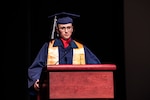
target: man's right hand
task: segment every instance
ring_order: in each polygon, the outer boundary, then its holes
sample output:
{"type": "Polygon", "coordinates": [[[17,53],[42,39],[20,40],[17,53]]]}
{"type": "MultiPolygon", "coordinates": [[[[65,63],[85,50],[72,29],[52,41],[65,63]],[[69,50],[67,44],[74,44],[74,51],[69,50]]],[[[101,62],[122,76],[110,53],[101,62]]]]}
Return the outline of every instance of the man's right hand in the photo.
{"type": "Polygon", "coordinates": [[[40,87],[39,86],[39,79],[35,81],[37,82],[34,83],[34,89],[37,91],[39,91],[40,87]]]}

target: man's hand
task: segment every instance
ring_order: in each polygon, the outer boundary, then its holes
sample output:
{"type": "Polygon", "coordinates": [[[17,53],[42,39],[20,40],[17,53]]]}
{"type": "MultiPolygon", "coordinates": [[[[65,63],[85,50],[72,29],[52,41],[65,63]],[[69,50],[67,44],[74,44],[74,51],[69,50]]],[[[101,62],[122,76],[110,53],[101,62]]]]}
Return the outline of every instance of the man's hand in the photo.
{"type": "Polygon", "coordinates": [[[39,79],[35,81],[37,82],[34,83],[34,89],[37,91],[39,91],[40,87],[39,86],[39,79]]]}

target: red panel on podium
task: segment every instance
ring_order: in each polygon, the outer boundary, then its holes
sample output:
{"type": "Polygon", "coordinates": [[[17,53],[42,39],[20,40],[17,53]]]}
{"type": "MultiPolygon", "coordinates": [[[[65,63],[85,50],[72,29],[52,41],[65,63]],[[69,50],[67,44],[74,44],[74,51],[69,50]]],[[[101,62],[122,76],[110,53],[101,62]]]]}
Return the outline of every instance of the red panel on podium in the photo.
{"type": "MultiPolygon", "coordinates": [[[[47,84],[45,88],[47,88],[47,98],[50,99],[87,99],[91,98],[92,99],[96,98],[105,99],[113,99],[114,97],[114,84],[113,77],[114,79],[113,72],[115,69],[116,71],[116,65],[112,64],[101,64],[97,65],[63,65],[47,66],[48,75],[47,84]]],[[[44,99],[39,99],[42,100],[44,99]]],[[[40,96],[42,97],[44,96],[40,96]]]]}

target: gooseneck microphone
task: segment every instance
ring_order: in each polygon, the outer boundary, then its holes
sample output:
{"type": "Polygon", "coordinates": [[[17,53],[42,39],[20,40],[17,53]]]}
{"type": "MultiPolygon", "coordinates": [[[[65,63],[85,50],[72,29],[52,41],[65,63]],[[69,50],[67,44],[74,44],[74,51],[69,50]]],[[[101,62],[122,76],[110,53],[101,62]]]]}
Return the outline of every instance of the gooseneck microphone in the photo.
{"type": "Polygon", "coordinates": [[[71,49],[73,48],[70,47],[64,54],[55,64],[56,66],[60,61],[61,63],[62,58],[63,60],[64,58],[65,57],[65,61],[67,62],[67,58],[65,56],[72,50],[71,49]]]}

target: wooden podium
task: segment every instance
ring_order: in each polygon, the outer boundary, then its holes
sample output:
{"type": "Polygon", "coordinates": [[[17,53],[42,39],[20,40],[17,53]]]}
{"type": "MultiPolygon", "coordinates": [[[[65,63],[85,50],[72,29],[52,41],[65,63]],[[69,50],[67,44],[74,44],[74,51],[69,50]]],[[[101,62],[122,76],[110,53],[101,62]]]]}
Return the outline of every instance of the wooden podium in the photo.
{"type": "Polygon", "coordinates": [[[116,65],[114,64],[98,64],[94,65],[93,64],[89,65],[61,65],[47,66],[47,68],[43,73],[41,76],[40,82],[41,88],[38,96],[38,100],[44,100],[63,99],[97,99],[104,100],[109,99],[113,100],[114,98],[114,78],[113,71],[116,70],[116,65]]]}

